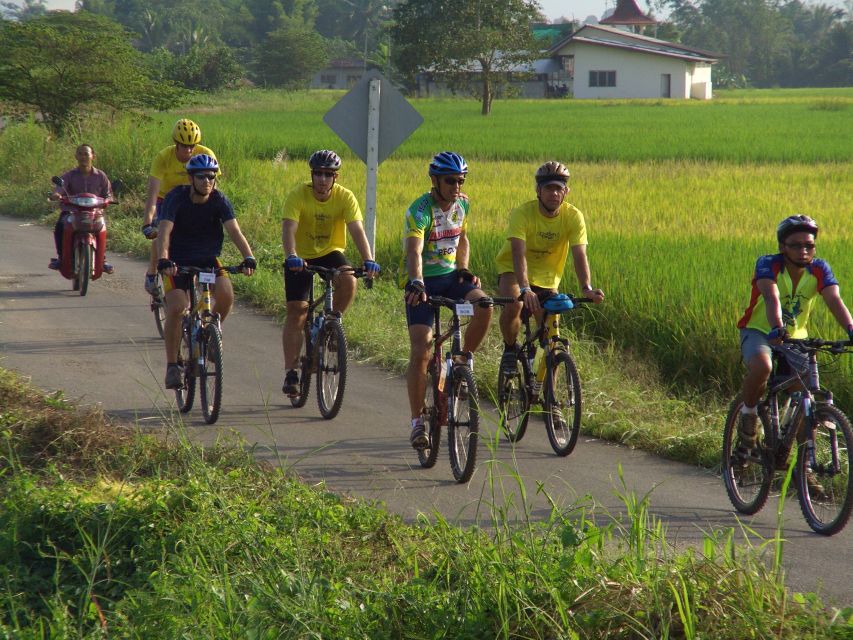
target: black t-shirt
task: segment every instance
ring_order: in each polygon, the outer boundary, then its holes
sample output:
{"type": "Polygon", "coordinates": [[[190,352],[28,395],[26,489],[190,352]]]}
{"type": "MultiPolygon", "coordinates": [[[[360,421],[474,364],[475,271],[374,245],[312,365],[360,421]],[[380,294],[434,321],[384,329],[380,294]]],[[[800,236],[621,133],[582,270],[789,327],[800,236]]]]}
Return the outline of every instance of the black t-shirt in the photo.
{"type": "Polygon", "coordinates": [[[169,258],[178,265],[187,266],[210,267],[215,265],[215,260],[221,253],[224,237],[223,223],[236,218],[231,203],[220,191],[214,190],[206,203],[194,204],[191,199],[189,185],[181,185],[173,189],[166,195],[159,215],[160,219],[172,221],[174,226],[171,232],[169,246],[169,258]]]}

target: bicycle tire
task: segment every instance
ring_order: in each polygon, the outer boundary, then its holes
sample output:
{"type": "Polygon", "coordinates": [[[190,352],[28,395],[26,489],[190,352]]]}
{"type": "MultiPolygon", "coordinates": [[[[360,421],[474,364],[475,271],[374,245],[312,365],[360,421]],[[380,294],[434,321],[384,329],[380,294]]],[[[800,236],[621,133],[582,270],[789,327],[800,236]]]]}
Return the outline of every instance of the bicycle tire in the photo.
{"type": "MultiPolygon", "coordinates": [[[[769,495],[774,474],[764,444],[763,435],[759,440],[759,449],[762,453],[760,461],[749,461],[745,467],[735,455],[738,423],[743,403],[741,395],[737,395],[731,404],[726,419],[724,428],[721,464],[723,481],[730,501],[738,512],[748,515],[753,515],[762,509],[769,495]]],[[[763,424],[764,435],[769,433],[769,425],[763,424]]],[[[763,423],[764,418],[759,416],[763,423]]]]}
{"type": "Polygon", "coordinates": [[[443,366],[433,358],[428,366],[424,399],[421,415],[429,442],[429,447],[416,450],[421,467],[430,468],[435,466],[439,454],[441,430],[440,410],[441,393],[438,389],[438,375],[437,366],[443,366]]]}
{"type": "Polygon", "coordinates": [[[222,338],[219,328],[213,324],[208,324],[204,330],[202,348],[203,361],[200,365],[199,377],[200,387],[200,398],[203,417],[207,424],[214,424],[218,418],[221,406],[223,381],[222,338]]]}
{"type": "Polygon", "coordinates": [[[515,373],[508,375],[501,369],[498,376],[498,408],[502,428],[509,441],[515,443],[521,440],[525,435],[530,415],[530,398],[525,381],[527,377],[527,362],[523,353],[518,353],[515,373]]]}
{"type": "Polygon", "coordinates": [[[153,312],[158,333],[162,340],[164,337],[164,331],[166,312],[162,287],[162,281],[159,273],[155,276],[156,280],[157,294],[151,296],[151,302],[150,307],[152,312],[153,312]]]}
{"type": "Polygon", "coordinates": [[[195,394],[196,378],[193,374],[195,362],[192,356],[192,350],[189,321],[185,318],[182,324],[182,334],[179,349],[178,360],[178,364],[182,365],[184,373],[184,386],[180,389],[175,389],[176,404],[181,413],[187,413],[192,409],[195,394]]]}
{"type": "Polygon", "coordinates": [[[92,272],[93,254],[93,249],[91,245],[77,245],[80,262],[78,263],[80,268],[79,273],[79,296],[86,296],[92,272]]]}
{"type": "Polygon", "coordinates": [[[448,441],[450,464],[453,475],[457,483],[465,483],[472,477],[476,465],[479,425],[479,413],[477,388],[471,371],[467,365],[454,365],[451,380],[445,382],[449,384],[448,403],[448,441]],[[463,385],[468,389],[463,391],[463,385]]]}
{"type": "Polygon", "coordinates": [[[312,370],[312,356],[313,346],[310,340],[310,330],[309,325],[306,321],[303,331],[303,337],[299,360],[300,365],[299,395],[291,397],[290,400],[293,407],[298,408],[303,407],[306,403],[309,395],[312,370]]]}
{"type": "Polygon", "coordinates": [[[815,407],[815,435],[814,440],[816,465],[814,469],[809,468],[810,463],[806,443],[799,444],[796,464],[798,497],[802,512],[808,525],[816,532],[828,536],[840,532],[848,522],[853,506],[853,479],[850,474],[849,452],[853,446],[853,431],[846,415],[835,406],[822,404],[815,407]],[[837,457],[838,462],[837,471],[833,462],[833,452],[837,457]],[[809,482],[809,473],[820,488],[809,482]],[[834,428],[829,427],[830,422],[834,428]]]}
{"type": "Polygon", "coordinates": [[[575,448],[581,427],[582,413],[582,393],[578,371],[572,356],[566,350],[553,353],[549,371],[546,375],[544,394],[544,414],[547,435],[552,448],[559,457],[568,456],[575,448]]]}
{"type": "Polygon", "coordinates": [[[343,327],[339,318],[327,318],[323,327],[317,352],[317,399],[320,412],[324,419],[332,419],[336,417],[342,405],[346,385],[347,367],[347,345],[343,327]]]}

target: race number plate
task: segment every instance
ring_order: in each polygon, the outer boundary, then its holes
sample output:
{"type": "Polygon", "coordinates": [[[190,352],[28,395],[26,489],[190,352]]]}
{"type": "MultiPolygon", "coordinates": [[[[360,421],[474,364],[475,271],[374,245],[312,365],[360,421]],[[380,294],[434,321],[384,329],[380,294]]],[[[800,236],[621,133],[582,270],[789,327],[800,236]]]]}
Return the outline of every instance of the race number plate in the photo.
{"type": "Polygon", "coordinates": [[[473,316],[474,314],[473,305],[470,303],[466,303],[462,304],[457,304],[455,308],[457,315],[461,317],[466,316],[473,316]]]}
{"type": "Polygon", "coordinates": [[[199,272],[199,282],[207,284],[215,284],[216,278],[215,273],[211,272],[199,272]]]}

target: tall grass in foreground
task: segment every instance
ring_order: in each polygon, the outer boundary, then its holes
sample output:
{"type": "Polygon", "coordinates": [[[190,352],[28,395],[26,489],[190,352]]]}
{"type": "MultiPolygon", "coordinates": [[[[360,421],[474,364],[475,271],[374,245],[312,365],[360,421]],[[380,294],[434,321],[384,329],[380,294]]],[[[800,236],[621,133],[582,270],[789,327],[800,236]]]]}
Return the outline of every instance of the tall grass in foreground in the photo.
{"type": "Polygon", "coordinates": [[[531,521],[528,499],[509,503],[497,482],[522,483],[511,466],[489,470],[490,490],[483,503],[491,517],[491,530],[460,530],[436,515],[410,524],[362,502],[342,498],[291,480],[284,471],[259,468],[237,443],[203,451],[186,443],[180,423],[170,429],[171,446],[164,446],[121,427],[104,425],[95,415],[77,416],[56,399],[48,400],[22,387],[20,380],[0,370],[0,395],[4,400],[0,486],[0,632],[15,638],[79,637],[176,638],[700,638],[843,638],[851,629],[853,610],[826,611],[817,594],[786,594],[782,575],[769,572],[756,548],[736,546],[734,531],[708,532],[701,550],[676,551],[667,541],[665,528],[650,514],[651,495],[638,497],[622,489],[623,517],[602,513],[589,501],[553,509],[541,524],[531,521]],[[75,449],[88,432],[102,434],[104,447],[75,449]]]}

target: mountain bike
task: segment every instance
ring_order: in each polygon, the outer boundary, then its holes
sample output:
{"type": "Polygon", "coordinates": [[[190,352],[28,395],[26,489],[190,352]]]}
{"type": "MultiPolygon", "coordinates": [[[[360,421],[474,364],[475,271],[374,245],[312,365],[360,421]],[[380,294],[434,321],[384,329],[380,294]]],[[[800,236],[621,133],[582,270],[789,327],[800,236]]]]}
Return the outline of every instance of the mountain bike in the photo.
{"type": "Polygon", "coordinates": [[[776,471],[787,471],[789,454],[796,440],[793,475],[799,503],[805,520],[814,531],[826,535],[832,535],[842,530],[848,521],[853,505],[853,481],[850,474],[849,453],[853,445],[853,431],[846,415],[834,405],[832,392],[820,387],[817,354],[821,352],[837,356],[851,352],[853,343],[846,341],[825,341],[817,339],[787,339],[780,345],[772,345],[773,370],[767,385],[767,391],[757,407],[761,426],[757,445],[747,458],[736,451],[738,421],[743,403],[740,394],[732,402],[725,422],[722,457],[723,479],[729,499],[738,511],[750,515],[758,512],[766,503],[776,471]]]}
{"type": "Polygon", "coordinates": [[[455,480],[459,483],[467,482],[473,474],[476,464],[479,427],[479,400],[477,387],[473,377],[473,354],[461,350],[461,330],[460,317],[472,317],[474,313],[473,304],[484,307],[515,302],[515,298],[483,298],[472,303],[462,299],[457,300],[439,296],[430,296],[424,304],[433,306],[433,352],[428,365],[425,395],[421,416],[429,442],[428,446],[417,450],[420,465],[425,468],[433,468],[437,459],[442,426],[447,425],[450,466],[455,480]],[[452,313],[446,332],[441,333],[440,312],[441,307],[449,309],[452,313]],[[447,340],[451,340],[449,349],[442,358],[442,346],[447,340]]]}
{"type": "MultiPolygon", "coordinates": [[[[349,266],[330,268],[308,264],[305,269],[317,275],[323,281],[323,294],[315,299],[313,278],[309,291],[308,311],[303,328],[303,340],[299,359],[300,365],[300,395],[291,397],[291,405],[298,408],[305,405],[310,391],[311,374],[316,372],[317,384],[317,403],[323,419],[333,419],[338,413],[343,402],[347,373],[347,344],[340,314],[333,310],[333,282],[336,276],[343,273],[350,273],[357,278],[365,277],[368,273],[363,269],[349,266]]],[[[372,278],[366,281],[367,288],[372,288],[372,278]]]]}
{"type": "Polygon", "coordinates": [[[582,415],[582,393],[577,367],[571,354],[569,340],[559,334],[559,315],[593,301],[588,298],[576,298],[569,296],[553,296],[543,303],[544,313],[542,325],[531,330],[531,314],[526,310],[521,311],[525,337],[516,354],[517,360],[514,372],[510,374],[501,368],[498,379],[498,406],[502,419],[503,430],[511,442],[518,442],[525,434],[533,405],[539,404],[544,417],[548,438],[552,448],[558,456],[567,456],[574,450],[580,430],[582,415]]]}
{"type": "Polygon", "coordinates": [[[159,272],[155,276],[155,292],[151,294],[150,307],[155,319],[155,322],[160,338],[164,338],[164,326],[166,315],[165,302],[162,284],[162,278],[159,272]]]}
{"type": "MultiPolygon", "coordinates": [[[[214,424],[218,418],[221,406],[223,379],[222,336],[219,315],[212,312],[211,293],[210,286],[216,282],[216,269],[179,266],[176,273],[192,275],[193,282],[189,290],[190,302],[188,310],[183,316],[181,339],[177,363],[182,366],[184,374],[183,386],[175,391],[177,405],[181,413],[187,413],[192,409],[196,386],[196,380],[200,380],[200,397],[203,417],[207,424],[214,424]]],[[[242,273],[242,265],[221,267],[230,274],[242,273]]]]}

